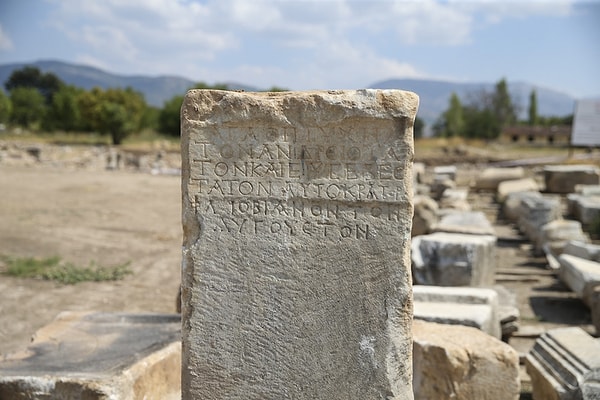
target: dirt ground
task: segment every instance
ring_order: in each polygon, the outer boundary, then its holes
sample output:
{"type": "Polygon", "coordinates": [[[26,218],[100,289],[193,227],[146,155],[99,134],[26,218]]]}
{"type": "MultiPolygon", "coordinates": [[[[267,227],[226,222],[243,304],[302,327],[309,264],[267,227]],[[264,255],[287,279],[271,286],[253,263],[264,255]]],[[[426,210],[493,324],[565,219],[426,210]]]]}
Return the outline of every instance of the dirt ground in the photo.
{"type": "MultiPolygon", "coordinates": [[[[52,320],[59,312],[90,310],[100,311],[173,313],[179,284],[182,234],[181,221],[180,177],[172,175],[153,175],[146,171],[120,170],[110,171],[103,168],[79,168],[58,163],[32,162],[3,162],[0,157],[0,254],[22,257],[40,257],[59,256],[63,259],[81,265],[86,265],[91,261],[107,266],[129,262],[133,273],[120,281],[66,285],[41,280],[16,278],[0,275],[0,357],[25,347],[35,331],[52,320]]],[[[503,220],[491,193],[472,193],[469,199],[474,209],[484,211],[494,224],[498,235],[496,283],[504,286],[515,294],[521,315],[520,330],[509,342],[522,354],[528,351],[537,335],[547,329],[563,326],[580,326],[590,333],[594,333],[589,311],[581,301],[561,283],[553,272],[547,269],[545,259],[531,255],[531,246],[512,225],[503,220]]],[[[470,166],[471,174],[481,166],[470,166]]]]}
{"type": "Polygon", "coordinates": [[[180,280],[180,267],[182,234],[180,214],[180,178],[176,176],[164,176],[133,172],[69,170],[43,167],[5,166],[0,163],[0,254],[21,257],[43,257],[58,256],[67,261],[86,266],[92,261],[105,267],[129,262],[133,273],[120,281],[63,285],[47,281],[0,276],[0,354],[6,354],[27,345],[31,336],[37,329],[50,322],[59,312],[89,310],[102,311],[174,313],[176,296],[180,280]]]}

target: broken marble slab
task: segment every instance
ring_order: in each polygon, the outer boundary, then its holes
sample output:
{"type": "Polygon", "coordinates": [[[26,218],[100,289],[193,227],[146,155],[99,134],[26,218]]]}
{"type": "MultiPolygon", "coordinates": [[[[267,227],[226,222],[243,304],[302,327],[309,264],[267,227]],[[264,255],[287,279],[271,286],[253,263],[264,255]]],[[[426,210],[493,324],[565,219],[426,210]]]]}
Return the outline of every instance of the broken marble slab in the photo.
{"type": "Polygon", "coordinates": [[[473,326],[497,338],[501,338],[501,328],[498,313],[498,295],[495,290],[487,288],[453,287],[447,287],[424,285],[413,285],[414,305],[414,318],[443,324],[473,326]]]}
{"type": "Polygon", "coordinates": [[[33,341],[27,348],[9,355],[0,361],[0,399],[5,400],[38,399],[77,399],[96,400],[119,399],[173,399],[181,397],[181,324],[179,315],[87,312],[63,312],[53,321],[36,332],[33,341]]]}
{"type": "Polygon", "coordinates": [[[567,327],[548,331],[538,338],[525,359],[526,370],[531,378],[534,399],[555,400],[565,400],[600,399],[600,341],[594,338],[578,327],[567,327]]]}

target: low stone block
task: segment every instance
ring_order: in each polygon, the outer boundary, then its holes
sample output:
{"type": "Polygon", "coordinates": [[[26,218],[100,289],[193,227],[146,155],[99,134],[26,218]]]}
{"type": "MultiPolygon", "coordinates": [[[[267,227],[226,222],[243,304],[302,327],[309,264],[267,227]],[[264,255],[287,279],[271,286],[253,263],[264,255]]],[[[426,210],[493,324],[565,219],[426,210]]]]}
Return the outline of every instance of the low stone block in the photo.
{"type": "Polygon", "coordinates": [[[589,335],[579,327],[569,327],[550,330],[537,339],[532,349],[527,355],[525,361],[527,372],[531,378],[534,399],[561,400],[600,399],[600,342],[589,335]]]}
{"type": "Polygon", "coordinates": [[[430,186],[430,190],[431,194],[434,199],[439,200],[443,197],[444,192],[448,189],[453,189],[457,186],[455,182],[449,175],[435,175],[432,182],[430,186]]]}
{"type": "Polygon", "coordinates": [[[518,353],[510,346],[474,328],[463,326],[451,326],[416,320],[413,323],[413,384],[415,399],[440,400],[448,399],[477,400],[484,399],[493,400],[518,399],[520,390],[518,353]]]}
{"type": "Polygon", "coordinates": [[[507,342],[512,335],[520,329],[519,321],[520,317],[520,312],[518,307],[515,293],[509,290],[505,287],[501,285],[494,285],[493,288],[498,295],[498,318],[500,322],[501,333],[503,341],[507,342]]]}
{"type": "Polygon", "coordinates": [[[444,191],[440,200],[440,208],[461,210],[462,211],[471,211],[471,206],[467,199],[468,197],[468,189],[463,189],[449,188],[444,191]]]}
{"type": "Polygon", "coordinates": [[[181,351],[180,315],[62,312],[54,321],[37,332],[31,345],[24,351],[12,354],[0,362],[0,398],[4,400],[39,399],[77,399],[96,400],[119,399],[174,399],[180,397],[181,351]]]}
{"type": "Polygon", "coordinates": [[[495,231],[492,225],[483,212],[477,211],[466,211],[462,212],[451,213],[446,215],[434,226],[433,231],[436,232],[442,232],[457,233],[481,235],[495,235],[495,231]]]}
{"type": "Polygon", "coordinates": [[[600,245],[588,243],[580,241],[569,241],[565,246],[563,253],[568,254],[585,259],[592,261],[600,262],[600,245]]]}
{"type": "Polygon", "coordinates": [[[594,185],[576,184],[575,187],[574,192],[581,195],[588,196],[600,196],[600,185],[594,185]]]}
{"type": "Polygon", "coordinates": [[[544,246],[556,257],[563,253],[564,249],[568,242],[572,240],[584,242],[589,242],[588,236],[584,233],[580,222],[572,220],[557,219],[542,226],[541,229],[540,239],[537,245],[540,251],[544,246]]]}
{"type": "Polygon", "coordinates": [[[600,263],[573,256],[568,254],[563,254],[558,257],[560,263],[559,278],[591,308],[591,300],[589,296],[594,287],[600,285],[600,263]]]}
{"type": "Polygon", "coordinates": [[[532,197],[526,196],[521,198],[519,210],[519,218],[518,222],[519,228],[534,244],[538,252],[541,248],[541,239],[540,232],[543,225],[558,219],[562,219],[562,211],[560,199],[554,196],[532,197]]]}
{"type": "Polygon", "coordinates": [[[416,236],[430,233],[438,220],[437,212],[438,208],[437,202],[428,196],[418,195],[413,197],[414,205],[414,209],[412,229],[411,233],[413,237],[416,236]]]}
{"type": "Polygon", "coordinates": [[[591,225],[600,221],[600,196],[588,196],[572,194],[568,195],[569,209],[571,214],[586,227],[591,225]]]}
{"type": "Polygon", "coordinates": [[[445,166],[437,166],[433,168],[433,171],[434,175],[445,175],[452,180],[456,180],[457,168],[456,166],[452,165],[447,165],[445,166]]]}
{"type": "Polygon", "coordinates": [[[596,185],[600,184],[600,170],[598,167],[591,165],[556,165],[554,166],[546,166],[543,171],[546,191],[552,193],[561,193],[565,194],[575,192],[575,186],[580,184],[589,185],[596,185]]]}
{"type": "Polygon", "coordinates": [[[416,284],[443,286],[490,286],[494,284],[495,261],[495,251],[496,237],[489,235],[476,235],[440,232],[427,235],[415,236],[411,243],[412,255],[413,276],[416,284]]]}
{"type": "Polygon", "coordinates": [[[537,191],[531,191],[527,192],[520,192],[510,193],[505,200],[503,206],[503,212],[505,217],[511,221],[515,222],[518,221],[520,214],[521,201],[525,198],[541,198],[542,194],[537,191]]]}
{"type": "Polygon", "coordinates": [[[478,190],[482,190],[497,191],[499,184],[505,181],[521,179],[525,178],[525,170],[521,167],[501,168],[491,167],[483,170],[476,179],[475,184],[475,188],[478,190]]]}
{"type": "Polygon", "coordinates": [[[534,179],[530,178],[523,178],[525,179],[520,179],[504,181],[499,183],[498,185],[496,198],[498,202],[502,203],[505,201],[509,194],[513,193],[524,192],[536,192],[540,190],[537,183],[534,179]]]}
{"type": "Polygon", "coordinates": [[[423,285],[415,285],[413,289],[414,303],[414,319],[453,325],[463,325],[477,328],[497,338],[501,338],[500,322],[498,316],[498,294],[494,289],[480,288],[458,287],[447,287],[423,285]]]}

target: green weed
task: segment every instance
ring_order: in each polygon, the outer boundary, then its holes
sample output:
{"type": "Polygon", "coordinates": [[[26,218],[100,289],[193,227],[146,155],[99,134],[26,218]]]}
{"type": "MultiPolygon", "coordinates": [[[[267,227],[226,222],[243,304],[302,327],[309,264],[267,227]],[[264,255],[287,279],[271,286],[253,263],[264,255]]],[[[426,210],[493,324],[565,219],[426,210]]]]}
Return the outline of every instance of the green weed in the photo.
{"type": "Polygon", "coordinates": [[[114,281],[122,279],[127,275],[132,273],[129,267],[130,262],[108,267],[99,266],[93,261],[86,267],[77,266],[69,262],[64,262],[57,256],[39,259],[30,257],[19,258],[0,255],[0,263],[5,265],[3,274],[14,277],[29,278],[34,278],[55,281],[64,284],[74,284],[86,281],[114,281]]]}

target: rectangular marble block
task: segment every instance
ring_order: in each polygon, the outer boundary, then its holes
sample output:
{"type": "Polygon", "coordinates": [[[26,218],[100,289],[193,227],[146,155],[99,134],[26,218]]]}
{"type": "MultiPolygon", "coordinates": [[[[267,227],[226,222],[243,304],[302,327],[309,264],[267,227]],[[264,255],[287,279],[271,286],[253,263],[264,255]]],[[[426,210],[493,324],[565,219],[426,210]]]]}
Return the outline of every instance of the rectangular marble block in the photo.
{"type": "Polygon", "coordinates": [[[195,90],[187,93],[182,108],[182,169],[184,248],[182,303],[183,333],[183,360],[182,393],[184,399],[412,399],[411,374],[411,338],[412,300],[409,250],[412,214],[412,192],[413,124],[419,100],[414,93],[393,90],[255,93],[195,90]]]}
{"type": "Polygon", "coordinates": [[[134,399],[160,400],[180,398],[180,368],[181,362],[180,315],[103,313],[87,312],[63,312],[51,323],[36,332],[32,344],[26,349],[15,353],[0,361],[0,400],[40,399],[89,400],[134,399]]]}

